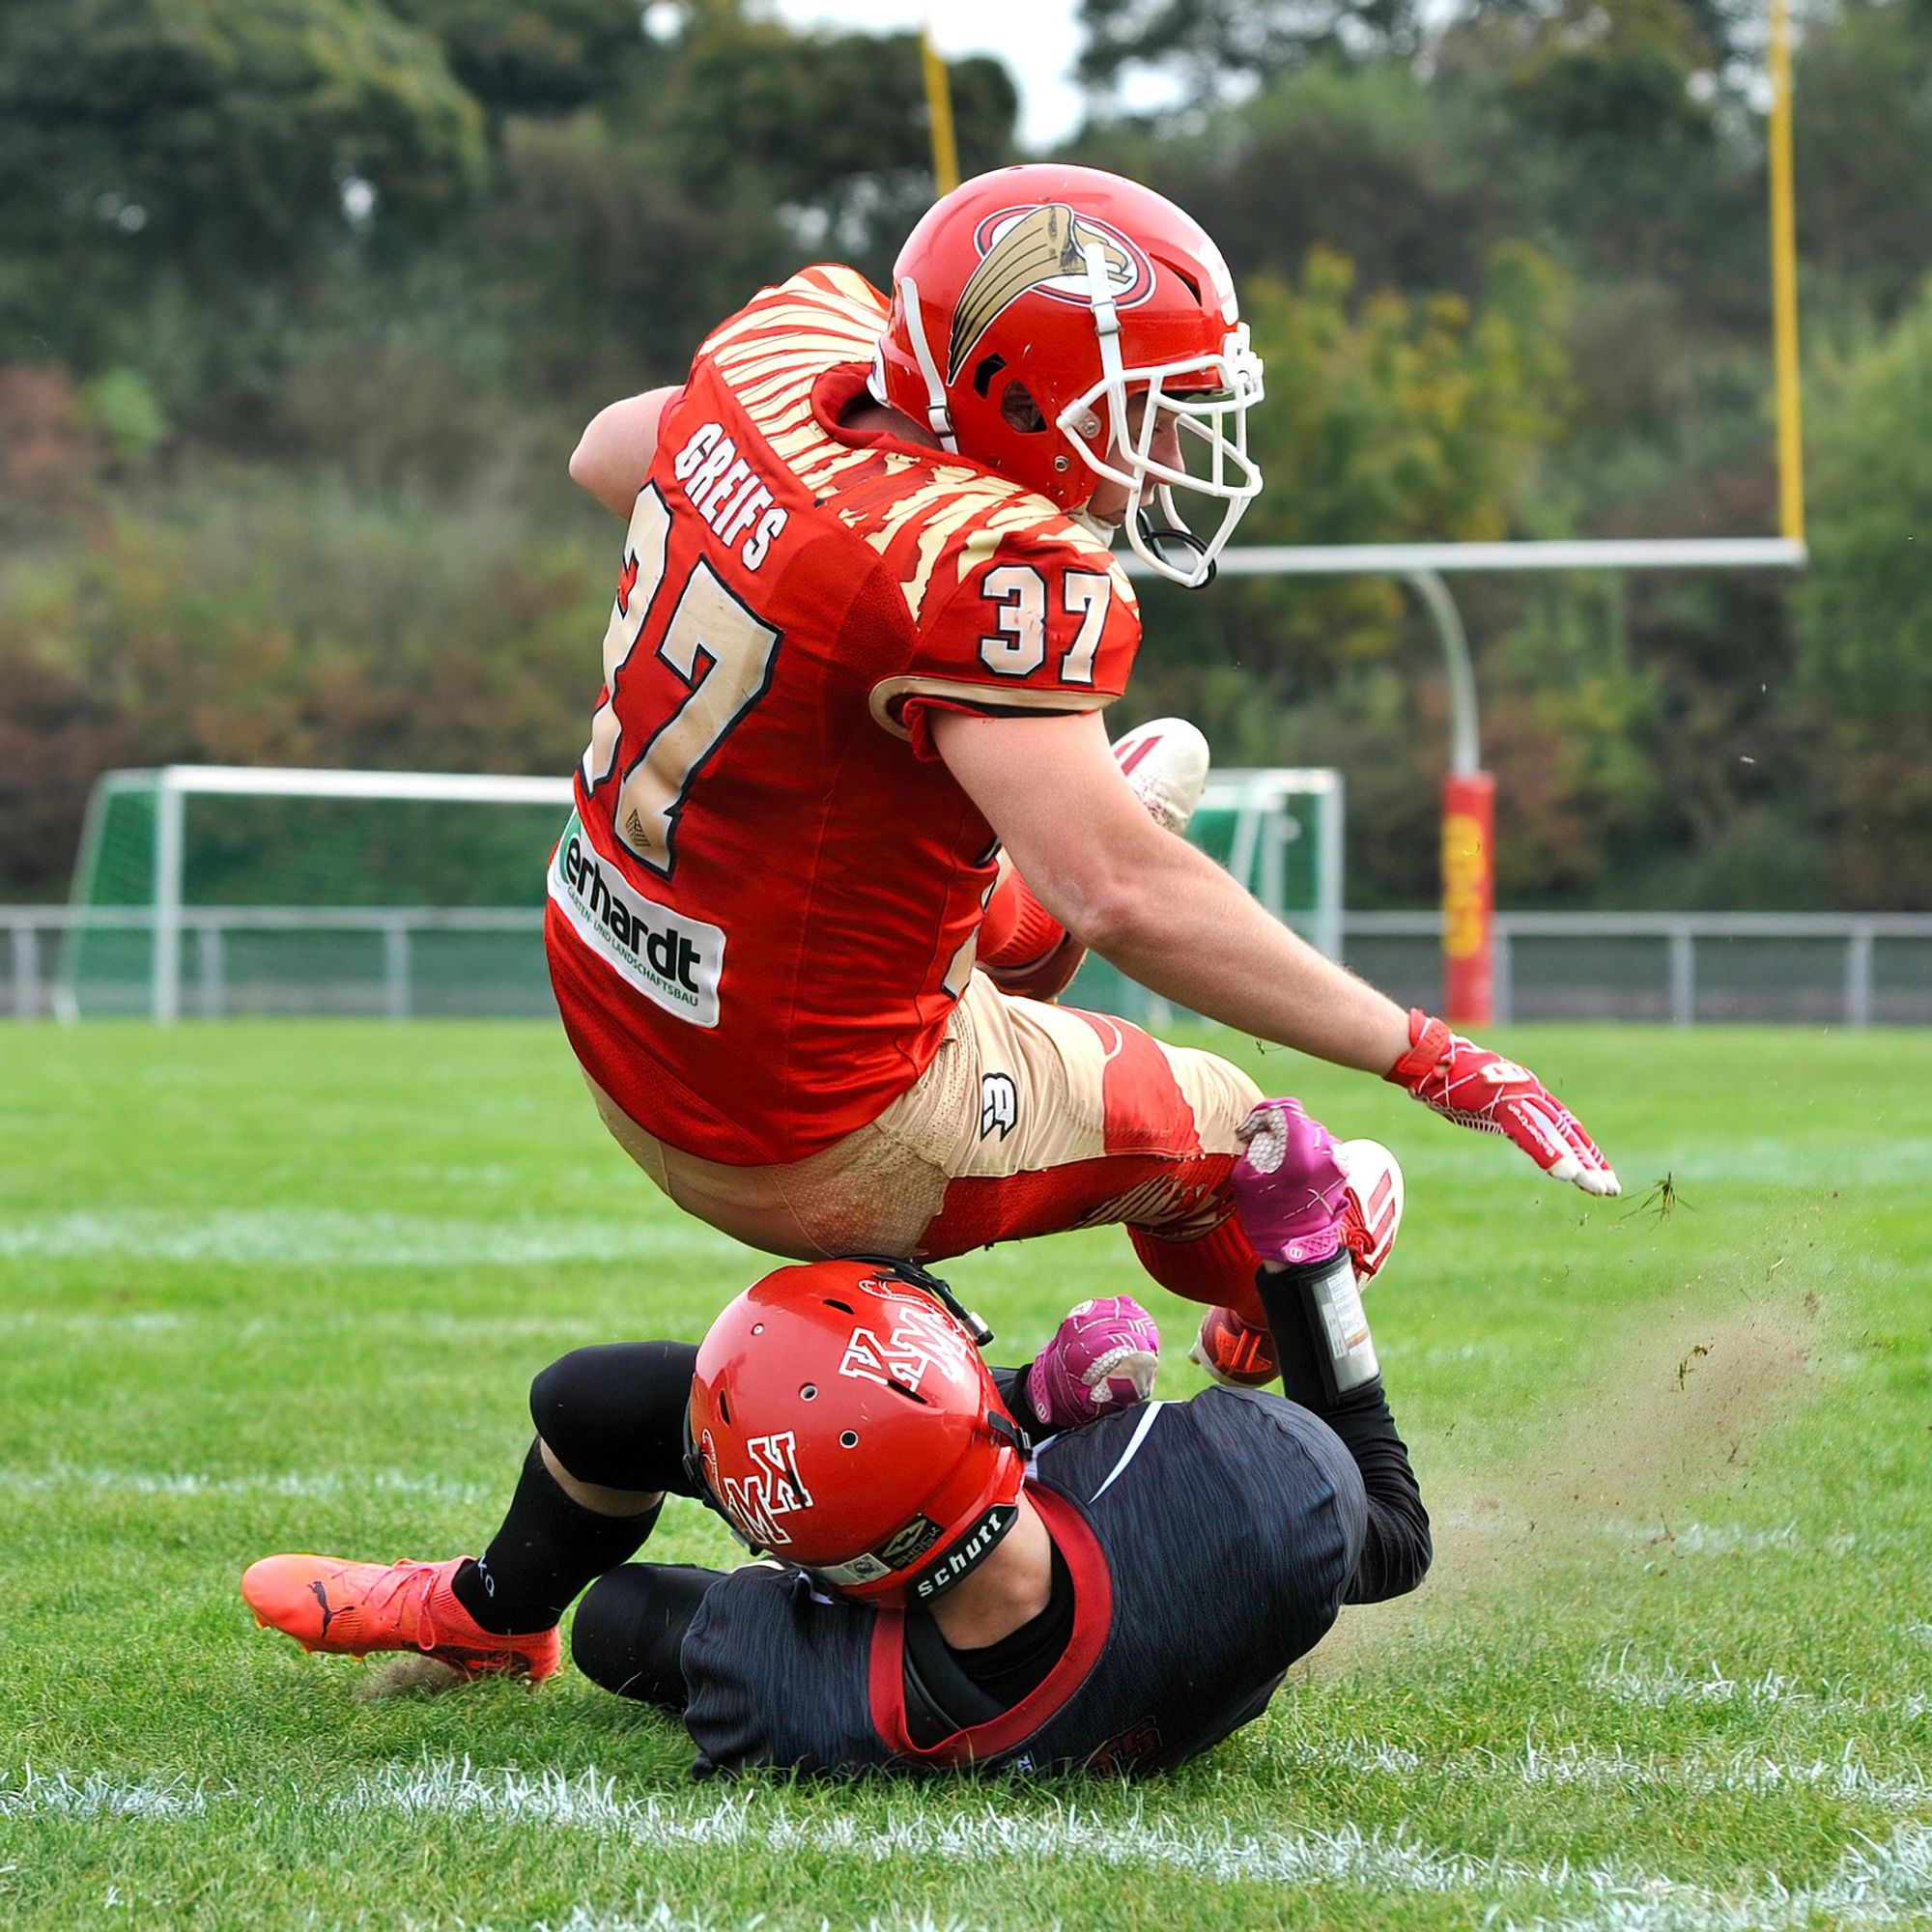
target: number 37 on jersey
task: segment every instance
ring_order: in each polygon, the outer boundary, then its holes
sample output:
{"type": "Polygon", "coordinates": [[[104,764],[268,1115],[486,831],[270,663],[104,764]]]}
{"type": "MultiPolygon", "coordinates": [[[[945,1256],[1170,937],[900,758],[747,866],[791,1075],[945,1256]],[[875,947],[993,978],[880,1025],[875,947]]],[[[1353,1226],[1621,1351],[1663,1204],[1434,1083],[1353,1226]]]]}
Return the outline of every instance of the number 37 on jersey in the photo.
{"type": "Polygon", "coordinates": [[[641,491],[631,523],[618,588],[603,648],[606,698],[595,715],[583,764],[584,781],[594,789],[611,779],[619,749],[618,689],[647,619],[662,598],[676,596],[655,654],[677,677],[686,694],[641,746],[628,747],[612,821],[628,852],[667,878],[674,872],[676,823],[691,783],[711,754],[769,688],[781,633],[761,621],[725,584],[701,556],[672,592],[664,582],[671,514],[656,482],[641,491]]]}

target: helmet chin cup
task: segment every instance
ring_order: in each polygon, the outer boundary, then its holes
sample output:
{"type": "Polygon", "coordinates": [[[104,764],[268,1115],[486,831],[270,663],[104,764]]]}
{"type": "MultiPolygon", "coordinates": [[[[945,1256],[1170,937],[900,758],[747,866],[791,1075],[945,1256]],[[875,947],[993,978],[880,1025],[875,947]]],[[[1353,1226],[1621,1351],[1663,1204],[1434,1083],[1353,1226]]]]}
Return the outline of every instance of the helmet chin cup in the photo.
{"type": "Polygon", "coordinates": [[[1145,506],[1136,511],[1129,534],[1130,547],[1156,569],[1190,587],[1204,587],[1213,582],[1219,568],[1207,544],[1184,526],[1174,509],[1168,491],[1161,491],[1169,522],[1158,526],[1145,506]],[[1172,547],[1188,560],[1184,565],[1170,562],[1167,553],[1172,547]]]}

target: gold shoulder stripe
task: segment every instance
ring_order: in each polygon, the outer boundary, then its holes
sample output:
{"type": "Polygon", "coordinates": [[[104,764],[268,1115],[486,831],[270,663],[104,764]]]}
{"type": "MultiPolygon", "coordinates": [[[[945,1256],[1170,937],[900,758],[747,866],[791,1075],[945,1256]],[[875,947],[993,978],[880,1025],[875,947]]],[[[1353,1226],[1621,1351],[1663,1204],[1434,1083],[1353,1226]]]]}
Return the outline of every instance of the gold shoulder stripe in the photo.
{"type": "Polygon", "coordinates": [[[882,321],[889,309],[882,295],[859,272],[843,265],[827,263],[814,265],[804,272],[805,277],[821,280],[832,293],[848,298],[854,305],[876,313],[882,321]]]}
{"type": "Polygon", "coordinates": [[[895,708],[909,696],[950,697],[980,704],[1057,712],[1085,712],[1102,709],[1114,701],[1113,694],[1094,691],[1050,690],[1020,687],[1008,688],[961,680],[908,674],[881,680],[870,692],[869,708],[874,721],[893,735],[909,741],[911,734],[898,720],[895,708]]]}

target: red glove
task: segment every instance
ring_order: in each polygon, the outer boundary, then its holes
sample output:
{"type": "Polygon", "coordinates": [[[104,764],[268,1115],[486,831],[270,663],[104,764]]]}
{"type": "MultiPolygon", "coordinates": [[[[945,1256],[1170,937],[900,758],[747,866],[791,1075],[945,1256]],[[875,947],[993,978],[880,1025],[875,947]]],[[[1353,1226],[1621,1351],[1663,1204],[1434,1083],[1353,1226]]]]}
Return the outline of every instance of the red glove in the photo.
{"type": "Polygon", "coordinates": [[[1615,1196],[1621,1192],[1619,1180],[1586,1131],[1528,1069],[1452,1033],[1444,1022],[1412,1009],[1409,1017],[1410,1047],[1384,1076],[1446,1119],[1477,1130],[1506,1135],[1554,1179],[1571,1181],[1591,1196],[1615,1196]]]}

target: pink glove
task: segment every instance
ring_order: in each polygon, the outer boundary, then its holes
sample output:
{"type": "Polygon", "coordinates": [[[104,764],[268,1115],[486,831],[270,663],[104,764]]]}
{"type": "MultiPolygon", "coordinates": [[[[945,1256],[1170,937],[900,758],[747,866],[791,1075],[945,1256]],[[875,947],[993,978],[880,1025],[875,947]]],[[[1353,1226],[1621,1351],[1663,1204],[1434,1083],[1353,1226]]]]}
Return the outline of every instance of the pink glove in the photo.
{"type": "Polygon", "coordinates": [[[1263,1100],[1236,1129],[1247,1148],[1230,1179],[1240,1223],[1261,1259],[1300,1264],[1328,1259],[1342,1244],[1342,1218],[1346,1205],[1346,1179],[1335,1157],[1335,1143],[1325,1126],[1310,1118],[1295,1098],[1263,1100]]]}
{"type": "Polygon", "coordinates": [[[1072,1427],[1148,1399],[1151,1391],[1159,1354],[1159,1332],[1151,1316],[1129,1295],[1085,1300],[1071,1311],[1028,1371],[1027,1392],[1037,1416],[1052,1430],[1072,1427]]]}
{"type": "Polygon", "coordinates": [[[1452,1033],[1445,1023],[1413,1009],[1409,1016],[1410,1047],[1384,1076],[1448,1120],[1476,1130],[1506,1135],[1554,1179],[1571,1181],[1591,1196],[1617,1196],[1622,1189],[1615,1175],[1586,1131],[1528,1069],[1452,1033]]]}

